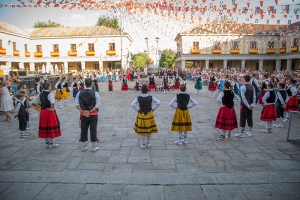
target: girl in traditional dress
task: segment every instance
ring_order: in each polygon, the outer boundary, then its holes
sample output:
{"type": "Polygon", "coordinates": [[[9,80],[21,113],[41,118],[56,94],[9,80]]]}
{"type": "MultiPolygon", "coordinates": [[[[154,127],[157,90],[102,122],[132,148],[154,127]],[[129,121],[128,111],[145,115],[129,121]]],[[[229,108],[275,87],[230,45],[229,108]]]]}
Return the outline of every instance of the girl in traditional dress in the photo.
{"type": "Polygon", "coordinates": [[[259,104],[263,105],[263,103],[262,99],[265,94],[267,91],[268,90],[267,87],[270,82],[268,78],[268,74],[264,74],[262,82],[262,83],[259,99],[259,104]]]}
{"type": "Polygon", "coordinates": [[[294,82],[293,78],[289,78],[287,81],[287,86],[288,84],[286,91],[289,97],[289,99],[284,110],[286,113],[286,119],[285,117],[284,122],[290,121],[289,120],[289,112],[292,111],[298,111],[298,105],[297,90],[296,86],[293,84],[294,82]]]}
{"type": "Polygon", "coordinates": [[[142,143],[141,147],[142,149],[149,148],[151,147],[150,138],[152,134],[158,133],[158,131],[153,113],[159,106],[161,103],[158,99],[154,97],[147,94],[148,90],[147,85],[142,85],[141,89],[142,95],[136,98],[135,98],[131,105],[134,110],[138,112],[135,122],[134,130],[137,135],[142,137],[142,143]],[[152,102],[156,104],[154,108],[152,110],[152,102]],[[137,104],[139,104],[139,108],[136,107],[137,104]],[[147,143],[146,141],[147,138],[147,143]]]}
{"type": "Polygon", "coordinates": [[[195,81],[195,86],[194,87],[197,91],[197,95],[199,95],[201,90],[202,90],[202,83],[203,79],[201,75],[197,74],[198,75],[194,76],[196,83],[195,81]]]}
{"type": "Polygon", "coordinates": [[[234,102],[235,100],[239,101],[239,97],[230,89],[230,82],[224,82],[224,89],[219,95],[217,99],[218,102],[221,103],[221,108],[220,108],[216,119],[215,128],[218,128],[222,130],[221,136],[217,138],[220,140],[228,139],[230,139],[231,133],[233,129],[238,128],[237,124],[237,120],[236,113],[234,107],[234,102]],[[226,131],[228,131],[228,133],[226,136],[226,131]]]}
{"type": "Polygon", "coordinates": [[[62,87],[60,82],[61,78],[59,77],[57,77],[57,83],[55,85],[56,92],[55,93],[55,100],[57,100],[58,108],[61,109],[62,107],[60,102],[63,98],[62,96],[63,92],[62,91],[62,87]]]}
{"type": "Polygon", "coordinates": [[[53,148],[59,146],[59,145],[54,143],[53,139],[57,137],[61,136],[60,124],[55,110],[54,108],[55,102],[53,95],[51,92],[51,84],[47,81],[44,85],[44,89],[33,101],[34,104],[38,106],[37,101],[41,100],[41,107],[39,125],[38,137],[40,138],[44,138],[46,142],[47,148],[53,148]]]}
{"type": "Polygon", "coordinates": [[[155,78],[154,74],[150,74],[152,75],[148,77],[149,83],[148,87],[148,91],[151,91],[152,93],[155,92],[156,88],[156,83],[155,82],[156,76],[155,78]]]}
{"type": "Polygon", "coordinates": [[[83,77],[80,77],[80,79],[78,83],[79,86],[78,91],[80,91],[84,89],[84,84],[83,77]]]}
{"type": "Polygon", "coordinates": [[[163,80],[163,87],[164,93],[168,93],[169,87],[169,78],[167,74],[168,73],[164,73],[163,80]]]}
{"type": "Polygon", "coordinates": [[[72,92],[72,97],[74,98],[74,102],[76,97],[76,96],[78,92],[78,86],[77,82],[76,77],[73,77],[73,81],[71,85],[72,89],[73,87],[72,92]]]}
{"type": "Polygon", "coordinates": [[[180,83],[181,79],[182,80],[179,76],[177,72],[176,75],[174,79],[174,83],[173,87],[175,91],[175,93],[179,93],[180,83]]]}
{"type": "Polygon", "coordinates": [[[67,106],[68,104],[68,103],[67,99],[71,97],[71,95],[70,91],[68,87],[68,83],[65,76],[64,78],[63,76],[63,79],[61,85],[63,89],[62,90],[62,97],[64,100],[64,105],[67,106]]]}
{"type": "Polygon", "coordinates": [[[209,80],[209,88],[208,89],[211,93],[210,92],[210,97],[214,97],[214,96],[216,89],[216,83],[217,79],[215,75],[212,75],[209,80]]]}
{"type": "MultiPolygon", "coordinates": [[[[98,92],[99,94],[98,80],[96,74],[93,74],[95,75],[91,77],[93,78],[91,78],[93,82],[92,89],[93,90],[98,92]]],[[[109,76],[111,76],[110,74],[109,76]]]]}
{"type": "Polygon", "coordinates": [[[192,131],[192,124],[188,108],[189,109],[197,105],[197,103],[190,95],[186,94],[186,86],[181,84],[180,89],[180,93],[175,96],[169,104],[172,108],[176,109],[173,118],[171,129],[171,131],[178,131],[179,135],[179,140],[175,141],[175,144],[180,145],[182,145],[182,143],[187,144],[187,131],[192,131]],[[176,104],[176,105],[173,104],[177,103],[176,104]]]}
{"type": "Polygon", "coordinates": [[[272,83],[269,83],[267,87],[267,91],[262,98],[263,106],[263,111],[262,109],[260,120],[266,122],[266,129],[262,130],[262,132],[271,133],[272,131],[271,126],[272,128],[272,121],[276,121],[277,115],[275,104],[277,101],[277,96],[273,90],[273,86],[274,87],[272,83]]]}
{"type": "Polygon", "coordinates": [[[273,126],[278,128],[279,127],[285,127],[283,126],[284,114],[284,109],[286,106],[287,101],[288,103],[289,97],[285,89],[285,84],[283,83],[277,83],[277,86],[279,90],[276,94],[278,98],[278,99],[276,103],[277,117],[276,124],[273,125],[273,126]]]}
{"type": "Polygon", "coordinates": [[[113,89],[113,81],[111,77],[111,75],[109,75],[108,84],[109,94],[112,95],[113,89]]]}
{"type": "Polygon", "coordinates": [[[127,78],[123,77],[121,82],[122,84],[122,88],[123,94],[126,93],[127,95],[128,89],[128,85],[127,80],[128,82],[127,78]]]}
{"type": "Polygon", "coordinates": [[[135,83],[135,92],[136,90],[138,94],[140,91],[140,87],[139,78],[138,76],[135,83]]]}

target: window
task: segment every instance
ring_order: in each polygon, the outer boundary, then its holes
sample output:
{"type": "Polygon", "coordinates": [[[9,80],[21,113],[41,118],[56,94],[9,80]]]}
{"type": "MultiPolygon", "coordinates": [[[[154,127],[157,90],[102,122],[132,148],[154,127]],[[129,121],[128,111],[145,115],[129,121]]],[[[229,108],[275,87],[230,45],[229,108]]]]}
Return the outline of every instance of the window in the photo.
{"type": "Polygon", "coordinates": [[[250,44],[249,49],[253,50],[257,49],[257,42],[255,41],[250,41],[250,44]]]}
{"type": "Polygon", "coordinates": [[[94,51],[94,43],[89,43],[88,46],[88,51],[94,51]]]}
{"type": "Polygon", "coordinates": [[[199,50],[199,42],[193,42],[193,49],[195,49],[199,50]]]}
{"type": "Polygon", "coordinates": [[[59,45],[57,44],[53,44],[53,52],[59,52],[59,45]]]}
{"type": "Polygon", "coordinates": [[[238,50],[239,48],[239,42],[237,41],[233,41],[232,44],[232,49],[238,50]]]}
{"type": "Polygon", "coordinates": [[[2,40],[0,40],[0,49],[3,48],[2,45],[2,40]]]}
{"type": "Polygon", "coordinates": [[[115,51],[115,43],[109,43],[109,50],[115,51]]]}
{"type": "Polygon", "coordinates": [[[36,45],[36,51],[38,52],[42,52],[42,45],[36,45]]]}
{"type": "Polygon", "coordinates": [[[78,51],[76,49],[76,44],[71,44],[70,46],[70,50],[74,52],[78,51]]]}
{"type": "Polygon", "coordinates": [[[267,45],[268,49],[275,49],[275,45],[274,41],[268,41],[268,45],[267,43],[268,47],[267,45]]]}
{"type": "Polygon", "coordinates": [[[282,48],[286,48],[286,40],[283,40],[282,43],[282,48]]]}
{"type": "Polygon", "coordinates": [[[299,46],[298,45],[298,38],[294,38],[293,45],[295,47],[299,46]]]}
{"type": "Polygon", "coordinates": [[[13,42],[13,51],[14,51],[18,50],[16,48],[16,42],[13,42]]]}
{"type": "Polygon", "coordinates": [[[28,52],[28,46],[29,45],[25,44],[24,45],[25,52],[28,52]]]}
{"type": "Polygon", "coordinates": [[[222,49],[221,48],[221,44],[220,41],[215,41],[213,45],[213,49],[218,50],[222,49]]]}

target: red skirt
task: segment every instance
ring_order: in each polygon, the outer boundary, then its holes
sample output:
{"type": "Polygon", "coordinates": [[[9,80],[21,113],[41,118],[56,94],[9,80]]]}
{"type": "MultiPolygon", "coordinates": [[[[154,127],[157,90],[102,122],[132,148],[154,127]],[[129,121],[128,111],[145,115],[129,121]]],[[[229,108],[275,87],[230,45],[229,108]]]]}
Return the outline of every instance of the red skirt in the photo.
{"type": "Polygon", "coordinates": [[[126,83],[126,86],[123,82],[122,87],[122,91],[128,91],[128,85],[126,83]]]}
{"type": "Polygon", "coordinates": [[[269,122],[274,121],[276,121],[277,116],[277,112],[276,108],[274,104],[270,104],[272,105],[265,105],[261,113],[261,115],[260,120],[263,121],[269,122]]]}
{"type": "Polygon", "coordinates": [[[39,128],[38,137],[41,138],[53,138],[61,136],[60,124],[57,116],[55,110],[53,111],[51,111],[47,109],[42,109],[40,112],[39,128]]]}
{"type": "Polygon", "coordinates": [[[208,90],[211,91],[216,91],[216,82],[211,82],[210,81],[208,90]]]}
{"type": "Polygon", "coordinates": [[[287,103],[286,106],[287,107],[283,110],[286,112],[293,111],[298,111],[298,100],[297,96],[293,96],[295,97],[290,98],[287,103]]]}
{"type": "Polygon", "coordinates": [[[224,106],[220,108],[216,119],[215,128],[218,128],[222,130],[232,130],[236,128],[238,128],[237,121],[236,113],[234,107],[230,108],[226,107],[228,106],[224,106]]]}
{"type": "Polygon", "coordinates": [[[152,84],[149,84],[148,87],[148,91],[155,90],[156,88],[156,83],[152,84]]]}
{"type": "Polygon", "coordinates": [[[180,87],[180,82],[177,82],[176,84],[176,81],[173,87],[175,89],[179,89],[180,87]]]}
{"type": "Polygon", "coordinates": [[[259,104],[263,105],[264,104],[262,100],[262,99],[266,92],[265,90],[262,90],[259,97],[259,104]]]}
{"type": "Polygon", "coordinates": [[[78,91],[82,91],[82,87],[80,86],[79,85],[78,91]]]}
{"type": "Polygon", "coordinates": [[[111,83],[108,84],[109,90],[109,91],[113,91],[113,84],[111,83]]]}

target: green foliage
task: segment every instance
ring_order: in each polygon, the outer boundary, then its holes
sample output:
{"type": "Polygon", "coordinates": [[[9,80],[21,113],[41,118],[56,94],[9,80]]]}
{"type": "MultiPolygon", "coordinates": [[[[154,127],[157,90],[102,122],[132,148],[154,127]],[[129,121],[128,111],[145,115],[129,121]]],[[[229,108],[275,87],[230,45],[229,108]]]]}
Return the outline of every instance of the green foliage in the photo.
{"type": "Polygon", "coordinates": [[[167,49],[163,51],[161,56],[160,59],[159,63],[159,67],[170,68],[172,68],[174,66],[175,60],[175,56],[174,52],[170,49],[167,49]]]}
{"type": "Polygon", "coordinates": [[[116,62],[115,64],[115,68],[116,68],[120,69],[121,67],[121,62],[116,62]]]}
{"type": "Polygon", "coordinates": [[[118,19],[116,18],[111,19],[104,17],[99,17],[97,22],[96,25],[97,26],[104,26],[120,30],[119,23],[118,24],[118,19]]]}
{"type": "Polygon", "coordinates": [[[143,53],[138,53],[140,54],[135,54],[133,57],[133,66],[136,70],[138,68],[142,68],[146,67],[147,64],[150,59],[149,56],[143,53]]]}
{"type": "Polygon", "coordinates": [[[49,22],[44,22],[40,21],[36,22],[33,26],[35,28],[44,28],[59,27],[64,27],[60,24],[55,22],[53,22],[49,20],[47,21],[49,22]]]}

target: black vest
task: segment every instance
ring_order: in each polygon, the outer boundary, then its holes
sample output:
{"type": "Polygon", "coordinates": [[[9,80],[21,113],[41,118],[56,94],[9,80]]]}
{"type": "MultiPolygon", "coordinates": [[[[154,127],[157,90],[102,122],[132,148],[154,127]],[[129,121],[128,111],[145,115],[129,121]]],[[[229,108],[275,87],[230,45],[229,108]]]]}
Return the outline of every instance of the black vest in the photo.
{"type": "Polygon", "coordinates": [[[170,82],[168,80],[168,75],[166,78],[164,75],[163,80],[163,82],[166,83],[170,82]]]}
{"type": "Polygon", "coordinates": [[[275,103],[276,95],[275,97],[275,92],[272,90],[269,91],[270,95],[266,100],[267,103],[275,103]]]}
{"type": "MultiPolygon", "coordinates": [[[[246,88],[245,97],[249,105],[251,105],[253,102],[254,89],[252,85],[248,84],[244,84],[244,85],[246,88]]],[[[242,100],[241,98],[241,105],[245,105],[242,100]]]]}
{"type": "Polygon", "coordinates": [[[152,96],[150,96],[144,97],[141,96],[137,97],[137,99],[139,103],[140,110],[139,111],[140,114],[143,113],[146,115],[147,114],[152,110],[152,96]]]}
{"type": "Polygon", "coordinates": [[[48,95],[51,93],[48,91],[44,91],[40,93],[41,108],[43,109],[47,108],[51,108],[51,104],[49,100],[48,99],[48,95]]]}
{"type": "Polygon", "coordinates": [[[75,81],[73,85],[73,87],[76,87],[77,89],[77,82],[75,81]]]}
{"type": "Polygon", "coordinates": [[[213,77],[210,77],[210,82],[216,81],[216,80],[215,76],[211,76],[213,77]]]}
{"type": "Polygon", "coordinates": [[[149,77],[149,81],[152,86],[154,83],[154,77],[149,77]]]}
{"type": "Polygon", "coordinates": [[[79,103],[82,109],[85,110],[92,110],[93,108],[96,104],[96,102],[95,91],[90,89],[85,89],[81,91],[79,95],[79,103]]]}
{"type": "Polygon", "coordinates": [[[63,87],[67,88],[68,87],[68,83],[65,81],[64,80],[65,83],[63,87]]]}
{"type": "Polygon", "coordinates": [[[58,89],[63,89],[61,87],[61,83],[58,83],[57,88],[58,89]]]}
{"type": "Polygon", "coordinates": [[[227,106],[228,108],[232,108],[234,104],[233,100],[234,98],[234,93],[230,90],[225,90],[223,91],[224,95],[222,99],[222,104],[227,106]]]}
{"type": "Polygon", "coordinates": [[[258,89],[258,88],[254,81],[255,79],[254,77],[252,80],[252,85],[257,93],[258,89]]]}
{"type": "Polygon", "coordinates": [[[112,82],[112,80],[110,78],[108,82],[110,85],[112,82]]]}
{"type": "Polygon", "coordinates": [[[262,83],[262,89],[267,89],[267,88],[268,81],[266,80],[265,79],[262,83]],[[265,83],[266,81],[267,83],[265,83]]]}
{"type": "Polygon", "coordinates": [[[78,84],[82,87],[82,91],[84,88],[84,83],[81,79],[80,81],[80,84],[78,84]]]}
{"type": "Polygon", "coordinates": [[[196,79],[196,81],[198,85],[201,81],[201,76],[196,79]]]}
{"type": "MultiPolygon", "coordinates": [[[[287,92],[285,90],[281,89],[280,88],[279,93],[280,93],[282,97],[284,102],[285,102],[287,96],[287,92]]],[[[281,105],[280,99],[278,98],[277,102],[281,105]]]]}
{"type": "Polygon", "coordinates": [[[41,84],[37,83],[36,82],[35,87],[36,93],[40,93],[42,90],[42,89],[41,86],[42,88],[41,84]],[[40,85],[39,91],[37,90],[37,86],[40,85]]]}
{"type": "Polygon", "coordinates": [[[22,116],[22,117],[26,116],[26,107],[19,101],[18,100],[18,104],[20,104],[20,108],[18,114],[18,116],[22,116]]]}
{"type": "Polygon", "coordinates": [[[180,81],[179,77],[177,78],[175,78],[176,83],[178,83],[180,81]]]}
{"type": "Polygon", "coordinates": [[[189,102],[190,98],[190,95],[183,93],[179,93],[181,94],[177,94],[177,108],[179,108],[181,110],[186,110],[188,109],[187,106],[189,102]]]}
{"type": "Polygon", "coordinates": [[[288,87],[286,91],[288,95],[288,96],[292,96],[292,93],[291,88],[296,86],[292,85],[288,87]]]}

